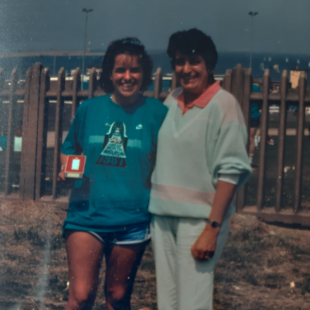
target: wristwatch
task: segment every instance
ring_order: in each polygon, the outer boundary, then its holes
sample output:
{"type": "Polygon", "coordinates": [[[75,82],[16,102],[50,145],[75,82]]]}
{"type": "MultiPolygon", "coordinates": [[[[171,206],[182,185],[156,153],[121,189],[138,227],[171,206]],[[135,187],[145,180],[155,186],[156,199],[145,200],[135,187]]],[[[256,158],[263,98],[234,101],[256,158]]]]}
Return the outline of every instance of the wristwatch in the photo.
{"type": "Polygon", "coordinates": [[[211,221],[208,219],[206,219],[206,222],[212,226],[214,228],[222,227],[220,226],[223,225],[215,221],[211,221]]]}

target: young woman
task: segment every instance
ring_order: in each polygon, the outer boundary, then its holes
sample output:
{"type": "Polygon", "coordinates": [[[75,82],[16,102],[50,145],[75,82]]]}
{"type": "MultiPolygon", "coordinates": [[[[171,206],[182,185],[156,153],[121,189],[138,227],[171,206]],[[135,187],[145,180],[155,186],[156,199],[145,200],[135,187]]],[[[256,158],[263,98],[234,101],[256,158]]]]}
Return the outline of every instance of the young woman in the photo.
{"type": "Polygon", "coordinates": [[[154,164],[158,132],[167,112],[167,108],[158,100],[144,97],[139,93],[151,83],[152,62],[140,41],[134,38],[127,38],[110,43],[103,61],[101,83],[107,95],[86,100],[79,107],[67,137],[61,149],[61,158],[62,170],[58,176],[63,181],[67,155],[83,153],[86,158],[84,178],[76,181],[70,199],[68,214],[63,226],[67,250],[70,282],[68,303],[66,309],[90,309],[94,302],[97,290],[100,265],[104,255],[106,260],[105,294],[108,310],[130,309],[130,299],[136,273],[149,238],[149,223],[150,217],[148,210],[150,187],[150,178],[154,164]]]}
{"type": "Polygon", "coordinates": [[[153,215],[151,223],[151,231],[156,265],[158,310],[213,310],[213,270],[220,256],[229,230],[228,217],[234,213],[234,206],[230,205],[236,189],[243,185],[252,174],[246,150],[247,134],[242,113],[238,103],[232,95],[221,89],[219,83],[214,81],[213,72],[217,59],[217,54],[215,46],[210,38],[197,29],[174,33],[170,38],[168,50],[172,66],[182,87],[175,89],[166,99],[165,103],[170,109],[159,133],[156,166],[152,176],[152,186],[149,210],[153,215]]]}

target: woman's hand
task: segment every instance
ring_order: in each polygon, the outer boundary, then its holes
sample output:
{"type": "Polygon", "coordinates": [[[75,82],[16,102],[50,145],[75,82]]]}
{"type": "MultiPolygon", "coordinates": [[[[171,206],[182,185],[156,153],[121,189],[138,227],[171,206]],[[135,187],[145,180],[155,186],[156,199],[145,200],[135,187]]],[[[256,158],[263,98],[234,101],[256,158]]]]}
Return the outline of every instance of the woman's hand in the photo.
{"type": "Polygon", "coordinates": [[[61,168],[60,174],[59,172],[57,180],[60,181],[65,181],[66,179],[64,174],[65,172],[65,168],[63,165],[61,168]]]}
{"type": "Polygon", "coordinates": [[[191,250],[193,257],[197,260],[206,260],[212,258],[216,249],[216,245],[218,233],[219,233],[220,227],[214,229],[211,225],[207,224],[205,228],[200,235],[194,244],[191,248],[191,250]]]}
{"type": "Polygon", "coordinates": [[[61,169],[60,174],[59,172],[57,180],[60,181],[64,181],[66,180],[65,175],[64,176],[67,160],[67,155],[66,155],[62,153],[60,153],[60,157],[61,169]]]}
{"type": "MultiPolygon", "coordinates": [[[[222,223],[226,213],[230,205],[233,198],[236,187],[236,185],[223,181],[219,180],[217,186],[212,208],[209,216],[209,220],[219,222],[217,223],[222,223]]],[[[211,258],[214,254],[216,247],[217,237],[221,227],[214,228],[210,224],[206,224],[205,228],[191,248],[193,256],[196,260],[206,260],[211,258]]]]}

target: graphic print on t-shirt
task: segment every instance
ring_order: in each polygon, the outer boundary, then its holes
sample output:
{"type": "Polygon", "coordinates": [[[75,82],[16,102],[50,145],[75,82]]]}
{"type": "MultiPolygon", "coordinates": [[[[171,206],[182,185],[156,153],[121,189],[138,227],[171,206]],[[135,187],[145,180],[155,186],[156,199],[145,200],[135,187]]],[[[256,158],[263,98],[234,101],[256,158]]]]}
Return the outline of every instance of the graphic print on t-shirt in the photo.
{"type": "Polygon", "coordinates": [[[110,127],[109,132],[105,135],[103,145],[103,150],[100,155],[97,161],[97,164],[102,165],[120,167],[127,168],[126,161],[126,147],[128,139],[126,135],[126,127],[124,123],[114,122],[110,127]]]}

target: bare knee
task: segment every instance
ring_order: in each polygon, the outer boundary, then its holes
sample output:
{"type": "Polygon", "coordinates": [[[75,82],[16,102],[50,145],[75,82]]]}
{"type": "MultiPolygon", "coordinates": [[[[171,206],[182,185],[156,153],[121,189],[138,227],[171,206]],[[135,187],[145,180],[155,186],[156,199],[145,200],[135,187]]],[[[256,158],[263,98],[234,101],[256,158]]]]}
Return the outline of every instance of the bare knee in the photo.
{"type": "Polygon", "coordinates": [[[66,310],[71,310],[90,309],[93,304],[95,297],[95,293],[93,289],[84,285],[76,285],[73,289],[70,288],[69,294],[69,298],[66,310]]]}
{"type": "Polygon", "coordinates": [[[107,289],[106,291],[106,295],[107,303],[115,310],[121,310],[130,309],[130,293],[126,292],[126,288],[121,285],[119,285],[112,288],[107,289]]]}

